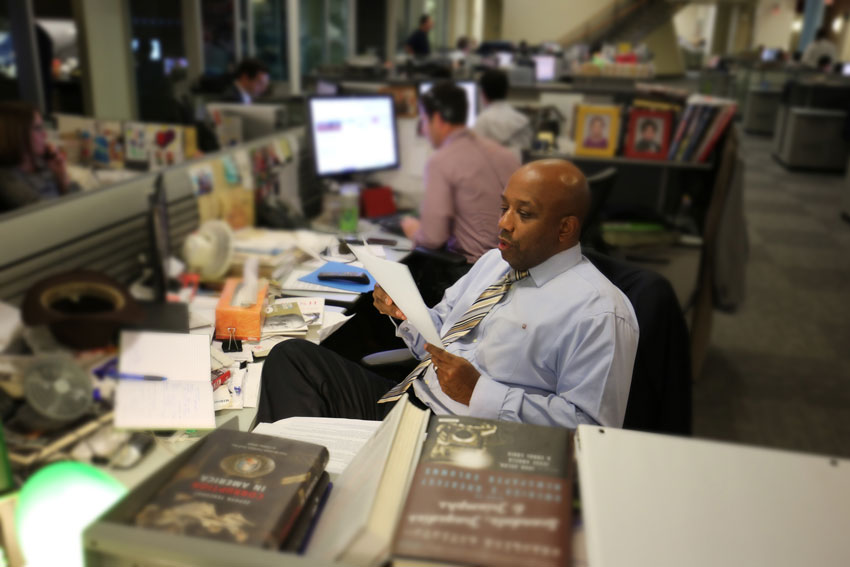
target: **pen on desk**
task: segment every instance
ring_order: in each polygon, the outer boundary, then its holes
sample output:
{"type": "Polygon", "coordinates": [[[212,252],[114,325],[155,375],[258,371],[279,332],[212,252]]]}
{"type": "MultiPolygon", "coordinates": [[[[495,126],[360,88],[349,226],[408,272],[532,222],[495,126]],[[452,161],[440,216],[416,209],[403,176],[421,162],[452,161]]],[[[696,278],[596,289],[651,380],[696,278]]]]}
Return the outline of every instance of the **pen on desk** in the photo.
{"type": "Polygon", "coordinates": [[[161,376],[121,372],[116,372],[108,375],[116,379],[123,380],[133,380],[156,381],[165,381],[167,377],[161,376]]]}

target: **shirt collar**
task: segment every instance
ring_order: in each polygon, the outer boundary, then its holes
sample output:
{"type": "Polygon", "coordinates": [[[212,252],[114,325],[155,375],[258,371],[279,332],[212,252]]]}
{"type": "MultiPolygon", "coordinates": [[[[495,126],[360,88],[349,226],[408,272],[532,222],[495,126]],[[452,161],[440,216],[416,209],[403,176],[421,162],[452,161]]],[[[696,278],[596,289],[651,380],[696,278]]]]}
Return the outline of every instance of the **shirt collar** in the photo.
{"type": "Polygon", "coordinates": [[[543,262],[529,269],[530,275],[536,286],[540,287],[560,274],[570,269],[579,263],[582,257],[580,244],[577,244],[566,250],[560,252],[552,256],[543,262]]]}
{"type": "Polygon", "coordinates": [[[252,102],[252,98],[250,94],[242,88],[238,82],[234,81],[234,84],[239,92],[240,92],[243,103],[248,104],[252,102]]]}
{"type": "Polygon", "coordinates": [[[454,131],[446,137],[440,147],[440,148],[445,147],[452,142],[457,139],[465,135],[470,134],[469,128],[464,127],[454,131]]]}

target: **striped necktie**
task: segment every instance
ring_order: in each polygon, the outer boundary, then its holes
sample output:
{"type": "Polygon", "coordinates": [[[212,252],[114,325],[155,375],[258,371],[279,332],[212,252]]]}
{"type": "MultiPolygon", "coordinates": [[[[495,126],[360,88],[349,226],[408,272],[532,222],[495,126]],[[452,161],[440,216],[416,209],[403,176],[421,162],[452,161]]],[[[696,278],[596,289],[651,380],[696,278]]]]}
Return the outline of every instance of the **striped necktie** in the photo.
{"type": "MultiPolygon", "coordinates": [[[[490,311],[506,294],[514,282],[527,276],[529,271],[519,271],[511,269],[504,277],[484,290],[463,315],[448,331],[442,338],[443,345],[447,345],[460,339],[473,330],[490,311]]],[[[423,377],[432,363],[430,353],[426,355],[407,377],[380,398],[377,403],[392,402],[398,400],[408,389],[415,379],[423,377]]]]}

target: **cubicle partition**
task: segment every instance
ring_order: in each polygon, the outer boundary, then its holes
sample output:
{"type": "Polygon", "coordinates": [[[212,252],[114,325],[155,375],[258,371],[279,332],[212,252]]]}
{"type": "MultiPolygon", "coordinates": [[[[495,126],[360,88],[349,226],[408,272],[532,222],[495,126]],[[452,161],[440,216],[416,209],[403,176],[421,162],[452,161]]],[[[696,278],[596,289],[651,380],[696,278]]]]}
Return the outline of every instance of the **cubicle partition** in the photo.
{"type": "Polygon", "coordinates": [[[287,198],[298,188],[299,153],[304,129],[298,128],[263,138],[153,173],[145,174],[128,181],[24,208],[4,214],[0,220],[0,300],[15,304],[20,304],[28,288],[38,281],[55,274],[76,269],[96,270],[126,284],[141,273],[140,257],[147,252],[149,244],[147,231],[148,195],[152,192],[158,175],[162,173],[167,195],[172,253],[178,255],[186,236],[198,226],[200,217],[188,169],[236,152],[268,145],[283,136],[300,141],[291,145],[294,159],[282,167],[281,186],[287,198]]]}

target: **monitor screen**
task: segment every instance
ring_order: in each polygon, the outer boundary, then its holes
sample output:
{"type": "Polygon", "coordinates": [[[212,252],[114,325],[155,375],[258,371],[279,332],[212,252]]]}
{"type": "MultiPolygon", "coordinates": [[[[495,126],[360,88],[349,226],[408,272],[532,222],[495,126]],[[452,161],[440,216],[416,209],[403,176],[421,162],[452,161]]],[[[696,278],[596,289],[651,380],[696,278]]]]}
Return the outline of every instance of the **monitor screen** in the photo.
{"type": "MultiPolygon", "coordinates": [[[[477,84],[473,81],[457,81],[456,84],[464,89],[467,93],[468,107],[467,120],[466,124],[469,128],[473,127],[477,116],[477,104],[478,100],[477,89],[477,84]]],[[[433,86],[434,82],[424,82],[419,84],[419,94],[421,95],[430,90],[433,86]]]]}
{"type": "Polygon", "coordinates": [[[513,53],[507,52],[497,52],[498,66],[500,68],[506,68],[512,66],[514,57],[513,53]]]}
{"type": "Polygon", "coordinates": [[[765,62],[769,62],[776,61],[778,56],[779,50],[774,48],[767,48],[762,50],[761,56],[761,60],[765,62]]]}
{"type": "Polygon", "coordinates": [[[850,76],[850,63],[844,63],[842,67],[842,75],[845,76],[850,76]]]}
{"type": "Polygon", "coordinates": [[[359,95],[335,97],[315,97],[309,99],[309,123],[317,173],[321,176],[332,176],[397,168],[399,164],[399,154],[393,100],[390,95],[359,95]]]}
{"type": "Polygon", "coordinates": [[[321,95],[335,95],[339,94],[339,89],[338,85],[334,82],[320,79],[316,83],[316,94],[321,95]]]}
{"type": "Polygon", "coordinates": [[[535,80],[541,82],[556,80],[556,59],[554,55],[535,55],[533,58],[535,62],[535,80]]]}

